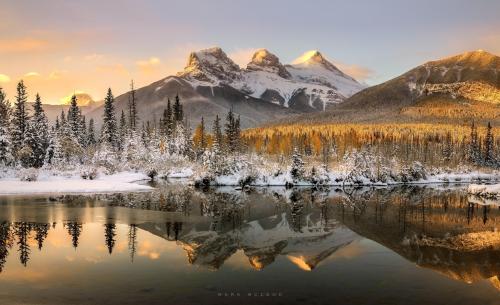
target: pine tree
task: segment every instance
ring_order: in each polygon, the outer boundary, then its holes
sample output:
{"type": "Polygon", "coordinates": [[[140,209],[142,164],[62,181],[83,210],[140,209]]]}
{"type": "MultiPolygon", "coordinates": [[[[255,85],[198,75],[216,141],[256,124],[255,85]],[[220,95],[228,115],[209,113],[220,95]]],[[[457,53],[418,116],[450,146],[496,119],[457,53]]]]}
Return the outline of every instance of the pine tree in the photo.
{"type": "Polygon", "coordinates": [[[83,115],[81,115],[80,132],[79,142],[83,149],[88,147],[88,137],[87,130],[86,117],[83,115]]]}
{"type": "Polygon", "coordinates": [[[236,121],[232,109],[230,109],[226,117],[225,132],[226,141],[228,152],[233,153],[237,150],[237,138],[236,121]]]}
{"type": "Polygon", "coordinates": [[[109,254],[112,254],[113,249],[115,244],[116,230],[116,225],[114,224],[108,224],[108,223],[104,225],[105,227],[105,242],[108,249],[109,254]]]}
{"type": "Polygon", "coordinates": [[[490,123],[491,122],[488,122],[487,129],[487,133],[484,142],[484,160],[487,165],[493,165],[495,160],[494,153],[494,140],[492,132],[492,127],[490,123]]]}
{"type": "Polygon", "coordinates": [[[180,103],[180,99],[178,93],[175,98],[175,102],[173,108],[173,113],[175,122],[182,122],[184,117],[183,116],[183,108],[181,104],[180,103]]]}
{"type": "Polygon", "coordinates": [[[49,145],[49,127],[47,118],[43,110],[40,96],[37,93],[33,109],[33,115],[29,121],[23,145],[23,151],[31,152],[27,155],[24,155],[22,162],[25,167],[33,167],[38,168],[43,166],[47,149],[49,145]]]}
{"type": "Polygon", "coordinates": [[[125,114],[123,110],[122,110],[120,119],[119,136],[118,148],[120,151],[123,150],[124,145],[124,141],[127,134],[127,124],[125,114]]]}
{"type": "Polygon", "coordinates": [[[222,150],[223,138],[222,132],[221,130],[220,119],[218,115],[216,115],[216,117],[213,123],[212,131],[214,140],[213,147],[217,147],[219,151],[221,148],[222,150]]]}
{"type": "Polygon", "coordinates": [[[116,149],[117,147],[118,136],[116,118],[115,119],[114,98],[110,87],[104,100],[104,106],[103,123],[101,135],[101,143],[109,145],[111,149],[116,149]]]}
{"type": "Polygon", "coordinates": [[[14,154],[17,158],[18,151],[22,148],[27,128],[29,116],[26,110],[27,94],[26,87],[21,79],[17,86],[17,90],[16,101],[14,105],[14,112],[12,118],[12,126],[11,130],[12,136],[12,148],[14,154]]]}
{"type": "Polygon", "coordinates": [[[296,148],[292,156],[292,164],[291,168],[290,173],[293,179],[296,180],[302,179],[304,176],[305,171],[304,167],[304,163],[300,154],[296,148]]]}
{"type": "Polygon", "coordinates": [[[166,135],[169,138],[171,138],[173,131],[174,127],[173,124],[172,111],[170,99],[168,98],[167,102],[167,106],[166,111],[165,111],[163,120],[165,125],[166,135]]]}
{"type": "Polygon", "coordinates": [[[471,129],[471,137],[469,145],[469,150],[468,154],[469,158],[469,161],[473,163],[479,163],[481,160],[479,144],[477,131],[477,127],[475,126],[474,122],[472,122],[471,129]]]}
{"type": "Polygon", "coordinates": [[[74,136],[78,138],[80,134],[81,122],[81,117],[80,119],[81,113],[79,107],[77,103],[77,99],[76,95],[73,95],[71,99],[70,106],[68,110],[67,119],[69,125],[72,132],[74,136]]]}
{"type": "Polygon", "coordinates": [[[138,117],[135,92],[136,93],[133,80],[131,82],[129,96],[129,122],[130,130],[132,131],[136,131],[137,127],[138,117]]]}
{"type": "Polygon", "coordinates": [[[96,145],[97,141],[96,142],[95,132],[94,121],[92,117],[89,121],[89,123],[87,135],[87,146],[92,147],[96,145]]]}
{"type": "Polygon", "coordinates": [[[10,106],[5,94],[2,88],[0,88],[0,166],[10,165],[13,161],[11,142],[10,127],[10,106]]]}

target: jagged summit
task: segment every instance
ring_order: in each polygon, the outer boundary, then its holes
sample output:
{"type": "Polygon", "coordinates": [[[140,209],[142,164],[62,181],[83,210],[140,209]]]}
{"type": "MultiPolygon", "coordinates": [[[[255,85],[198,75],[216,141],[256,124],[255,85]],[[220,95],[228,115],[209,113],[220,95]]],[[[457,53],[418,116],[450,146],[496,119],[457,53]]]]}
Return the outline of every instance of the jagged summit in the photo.
{"type": "Polygon", "coordinates": [[[339,74],[346,75],[341,71],[334,65],[330,62],[317,50],[312,50],[304,53],[299,57],[293,61],[292,66],[296,68],[302,68],[315,66],[319,66],[327,69],[333,72],[338,72],[339,74]]]}
{"type": "Polygon", "coordinates": [[[240,78],[240,67],[232,61],[220,47],[213,47],[211,48],[205,49],[195,52],[190,53],[187,64],[183,72],[178,73],[178,76],[187,79],[213,83],[225,82],[229,82],[234,80],[240,78]]]}
{"type": "Polygon", "coordinates": [[[286,70],[285,66],[281,64],[278,57],[266,49],[258,49],[254,54],[251,61],[247,66],[247,70],[254,71],[264,71],[278,74],[280,76],[287,79],[291,78],[291,74],[286,70]]]}

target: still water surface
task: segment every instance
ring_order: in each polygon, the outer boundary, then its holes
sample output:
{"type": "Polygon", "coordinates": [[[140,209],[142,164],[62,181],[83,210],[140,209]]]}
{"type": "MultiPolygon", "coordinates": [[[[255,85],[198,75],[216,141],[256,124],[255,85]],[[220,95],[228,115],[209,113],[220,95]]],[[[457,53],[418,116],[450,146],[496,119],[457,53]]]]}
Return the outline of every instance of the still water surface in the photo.
{"type": "Polygon", "coordinates": [[[401,187],[388,189],[333,190],[266,188],[244,191],[229,188],[198,190],[177,184],[161,183],[153,193],[84,196],[36,197],[0,197],[0,304],[279,304],[500,304],[500,233],[496,233],[500,220],[499,207],[478,204],[477,199],[468,197],[462,188],[401,187]]]}

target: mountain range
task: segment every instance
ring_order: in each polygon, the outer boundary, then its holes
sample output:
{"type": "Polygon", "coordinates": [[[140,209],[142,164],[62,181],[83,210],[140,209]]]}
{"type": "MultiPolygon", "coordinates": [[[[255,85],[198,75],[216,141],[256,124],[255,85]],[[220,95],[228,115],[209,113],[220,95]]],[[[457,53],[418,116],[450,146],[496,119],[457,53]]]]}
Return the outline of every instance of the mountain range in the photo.
{"type": "Polygon", "coordinates": [[[332,105],[324,112],[314,115],[305,115],[294,117],[293,122],[312,123],[355,122],[389,122],[468,123],[472,120],[484,123],[489,122],[500,123],[500,57],[482,50],[477,50],[438,60],[428,62],[384,83],[370,87],[355,94],[340,104],[332,105]]]}
{"type": "MultiPolygon", "coordinates": [[[[241,117],[242,128],[250,127],[303,113],[324,111],[331,104],[340,103],[356,92],[362,90],[365,86],[343,72],[330,62],[318,51],[306,52],[295,64],[283,65],[277,56],[264,49],[257,50],[245,68],[241,68],[231,60],[221,48],[216,47],[190,53],[186,67],[176,75],[167,77],[142,88],[137,89],[136,94],[141,120],[158,120],[166,106],[167,100],[179,95],[189,122],[194,126],[199,123],[202,115],[208,123],[217,115],[224,117],[230,108],[241,117]]],[[[116,97],[115,104],[118,113],[127,109],[129,96],[125,93],[116,97]]],[[[100,118],[103,107],[99,107],[86,114],[91,117],[100,118]]]]}
{"type": "MultiPolygon", "coordinates": [[[[278,57],[264,48],[256,51],[245,68],[240,67],[220,48],[215,47],[191,53],[183,71],[136,90],[139,114],[142,121],[158,121],[169,99],[173,100],[178,93],[180,97],[190,126],[194,128],[203,115],[206,122],[211,122],[217,114],[223,118],[230,108],[241,117],[242,128],[265,124],[357,122],[362,123],[401,122],[435,122],[466,123],[472,121],[500,123],[500,57],[482,50],[473,51],[422,64],[388,81],[368,88],[342,71],[329,61],[318,51],[308,51],[291,64],[282,64],[278,57]]],[[[98,126],[103,112],[102,102],[92,102],[82,108],[84,114],[95,119],[98,126]]],[[[117,117],[122,110],[128,111],[129,92],[116,96],[115,103],[117,117]]],[[[47,113],[51,119],[60,113],[61,106],[51,106],[47,113]]]]}

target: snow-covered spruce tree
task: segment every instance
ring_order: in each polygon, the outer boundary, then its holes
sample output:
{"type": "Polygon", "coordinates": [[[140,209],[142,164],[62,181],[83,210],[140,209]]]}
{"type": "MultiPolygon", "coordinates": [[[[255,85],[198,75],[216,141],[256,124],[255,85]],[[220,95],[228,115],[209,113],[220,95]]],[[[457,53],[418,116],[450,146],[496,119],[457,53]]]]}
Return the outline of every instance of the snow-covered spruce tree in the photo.
{"type": "Polygon", "coordinates": [[[171,103],[169,98],[168,97],[167,103],[167,107],[164,113],[163,123],[165,127],[165,133],[168,139],[169,139],[172,137],[173,129],[173,117],[171,103]]]}
{"type": "Polygon", "coordinates": [[[12,164],[13,160],[11,143],[10,124],[10,106],[5,94],[2,88],[0,88],[0,166],[7,166],[12,164]]]}
{"type": "Polygon", "coordinates": [[[88,127],[86,145],[87,147],[91,147],[95,146],[97,142],[96,139],[95,132],[94,121],[92,117],[89,121],[89,125],[88,127]]]}
{"type": "Polygon", "coordinates": [[[80,126],[80,131],[79,138],[78,140],[83,149],[86,149],[88,146],[87,138],[88,140],[87,130],[86,117],[83,115],[81,115],[80,126]]]}
{"type": "Polygon", "coordinates": [[[486,136],[484,140],[484,160],[485,164],[489,166],[493,166],[495,164],[494,149],[494,140],[492,132],[492,127],[490,122],[488,122],[486,136]]]}
{"type": "Polygon", "coordinates": [[[94,155],[93,161],[96,165],[105,167],[109,174],[116,171],[119,160],[116,153],[117,153],[119,142],[119,133],[115,115],[114,98],[110,87],[104,101],[104,105],[103,124],[101,130],[101,136],[98,150],[94,155]]]}
{"type": "Polygon", "coordinates": [[[304,163],[300,154],[297,149],[294,149],[294,152],[292,156],[292,164],[290,170],[290,174],[293,180],[296,181],[302,179],[303,179],[305,171],[304,167],[304,163]]]}
{"type": "Polygon", "coordinates": [[[68,110],[67,119],[68,124],[72,134],[78,141],[81,144],[83,144],[82,130],[81,117],[81,111],[77,103],[77,99],[76,95],[73,95],[71,99],[70,106],[68,110]]]}
{"type": "Polygon", "coordinates": [[[136,102],[136,98],[135,93],[136,93],[133,80],[132,80],[130,85],[129,100],[129,127],[131,131],[136,131],[137,129],[138,118],[138,114],[136,102]]]}
{"type": "Polygon", "coordinates": [[[217,152],[222,152],[223,148],[223,136],[220,123],[220,119],[218,115],[217,114],[214,120],[212,128],[213,139],[213,143],[212,147],[217,147],[217,152]]]}
{"type": "Polygon", "coordinates": [[[61,124],[60,128],[52,133],[49,146],[45,160],[46,165],[62,170],[74,167],[76,165],[82,163],[83,150],[77,138],[73,134],[68,120],[64,120],[64,124],[61,124]]]}
{"type": "Polygon", "coordinates": [[[124,146],[124,142],[127,134],[127,124],[125,114],[123,110],[122,110],[120,118],[119,129],[119,134],[118,132],[119,138],[118,144],[117,146],[120,152],[121,151],[122,151],[124,146]]]}
{"type": "Polygon", "coordinates": [[[40,96],[37,93],[33,109],[33,114],[28,125],[23,145],[23,150],[30,152],[30,155],[23,156],[22,161],[24,167],[33,167],[38,168],[43,166],[46,155],[46,152],[49,145],[49,130],[48,121],[43,109],[40,96]]]}
{"type": "Polygon", "coordinates": [[[12,147],[13,155],[17,160],[18,151],[22,148],[27,128],[29,118],[26,110],[27,94],[26,87],[21,79],[17,86],[17,91],[16,100],[14,104],[14,110],[12,116],[11,127],[12,147]]]}
{"type": "Polygon", "coordinates": [[[236,130],[235,122],[236,122],[232,109],[230,109],[226,117],[225,130],[225,134],[227,151],[230,153],[234,153],[237,149],[236,130]]]}

